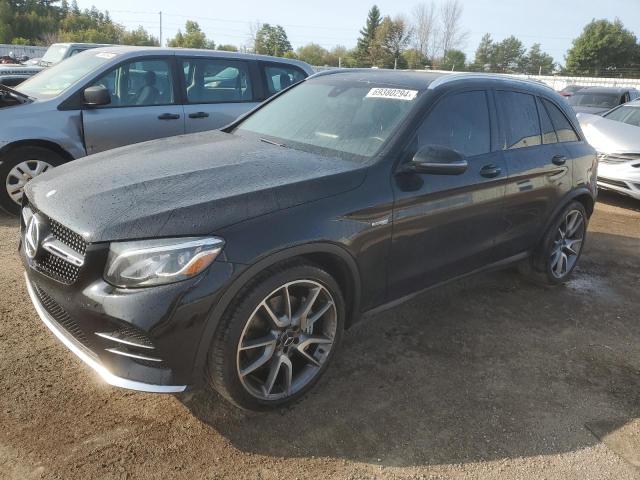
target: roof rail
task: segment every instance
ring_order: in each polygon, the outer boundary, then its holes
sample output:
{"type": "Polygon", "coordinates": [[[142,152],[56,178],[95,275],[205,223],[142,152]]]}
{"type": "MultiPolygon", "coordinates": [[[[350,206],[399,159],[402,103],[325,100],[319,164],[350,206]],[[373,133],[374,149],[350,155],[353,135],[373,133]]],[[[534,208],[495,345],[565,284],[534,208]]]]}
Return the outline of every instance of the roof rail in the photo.
{"type": "Polygon", "coordinates": [[[464,80],[472,78],[504,80],[507,79],[511,81],[532,85],[543,86],[552,89],[549,85],[535,80],[519,78],[506,74],[478,73],[469,73],[462,72],[458,73],[446,73],[439,77],[429,84],[428,89],[432,90],[442,85],[460,80],[464,80]]]}

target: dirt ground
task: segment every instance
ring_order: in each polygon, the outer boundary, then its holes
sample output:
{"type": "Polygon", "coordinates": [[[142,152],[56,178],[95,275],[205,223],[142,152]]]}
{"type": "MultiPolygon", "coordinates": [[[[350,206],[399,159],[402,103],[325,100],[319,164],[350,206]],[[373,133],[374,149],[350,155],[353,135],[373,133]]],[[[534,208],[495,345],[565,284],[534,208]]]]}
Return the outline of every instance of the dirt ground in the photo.
{"type": "Polygon", "coordinates": [[[16,251],[18,222],[0,214],[0,478],[121,479],[129,478],[338,479],[617,479],[640,478],[640,216],[640,202],[603,193],[590,226],[587,248],[573,282],[561,288],[547,289],[529,284],[512,270],[483,275],[431,291],[400,307],[372,317],[349,330],[333,365],[315,390],[291,409],[265,414],[246,414],[233,409],[214,395],[202,392],[176,397],[129,392],[104,385],[44,328],[28,300],[16,251]]]}

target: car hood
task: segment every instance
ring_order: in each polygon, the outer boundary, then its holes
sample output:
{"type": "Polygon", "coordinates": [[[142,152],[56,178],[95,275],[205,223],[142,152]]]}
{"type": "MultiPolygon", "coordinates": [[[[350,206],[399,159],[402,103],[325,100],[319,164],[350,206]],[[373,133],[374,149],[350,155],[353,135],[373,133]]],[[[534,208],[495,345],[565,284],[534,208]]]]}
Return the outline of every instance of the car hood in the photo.
{"type": "Polygon", "coordinates": [[[575,106],[573,107],[572,107],[576,113],[581,113],[592,114],[596,115],[604,113],[610,110],[612,108],[593,107],[589,107],[575,106]]]}
{"type": "Polygon", "coordinates": [[[599,152],[608,154],[613,153],[640,153],[640,127],[633,126],[622,122],[610,120],[601,116],[585,114],[578,114],[577,117],[588,142],[599,152]]]}
{"type": "Polygon", "coordinates": [[[219,229],[244,220],[344,192],[357,187],[364,179],[367,170],[358,162],[285,148],[223,132],[204,132],[148,142],[113,150],[84,158],[54,169],[28,183],[26,190],[28,199],[43,213],[80,234],[89,242],[176,236],[212,234],[219,229]]]}

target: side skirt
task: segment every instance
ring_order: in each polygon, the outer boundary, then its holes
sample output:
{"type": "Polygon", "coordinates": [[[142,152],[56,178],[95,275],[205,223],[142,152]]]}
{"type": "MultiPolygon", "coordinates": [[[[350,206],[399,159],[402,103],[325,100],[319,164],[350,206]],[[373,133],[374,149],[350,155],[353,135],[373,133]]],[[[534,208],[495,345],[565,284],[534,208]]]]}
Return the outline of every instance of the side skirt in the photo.
{"type": "Polygon", "coordinates": [[[428,291],[460,280],[472,276],[490,271],[500,270],[519,262],[531,256],[531,252],[527,251],[485,266],[467,273],[430,286],[381,305],[362,313],[361,318],[372,316],[400,305],[428,291]]]}

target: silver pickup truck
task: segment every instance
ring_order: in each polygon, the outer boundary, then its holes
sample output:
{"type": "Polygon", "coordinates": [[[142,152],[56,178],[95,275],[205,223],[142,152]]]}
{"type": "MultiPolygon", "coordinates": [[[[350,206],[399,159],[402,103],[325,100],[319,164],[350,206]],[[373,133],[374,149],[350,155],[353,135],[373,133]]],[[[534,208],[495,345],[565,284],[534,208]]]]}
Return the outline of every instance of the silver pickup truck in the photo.
{"type": "Polygon", "coordinates": [[[46,68],[54,65],[68,58],[86,50],[106,46],[102,44],[78,43],[57,43],[51,45],[47,50],[44,55],[36,65],[26,65],[14,64],[0,65],[0,84],[14,86],[46,68]]]}
{"type": "Polygon", "coordinates": [[[13,89],[0,85],[0,207],[14,215],[19,212],[25,184],[32,178],[51,168],[81,157],[122,146],[160,138],[221,128],[252,109],[264,100],[313,74],[312,66],[297,60],[219,51],[144,47],[103,47],[81,53],[41,72],[13,89]]]}

